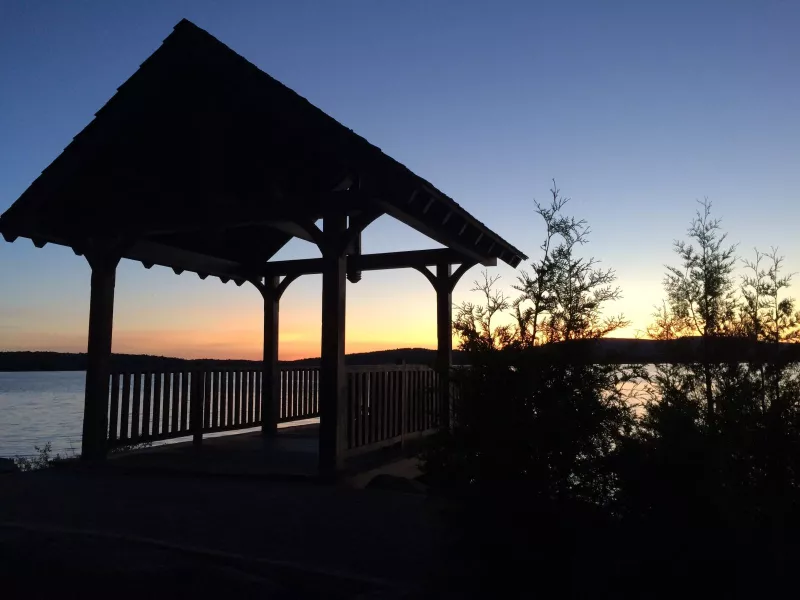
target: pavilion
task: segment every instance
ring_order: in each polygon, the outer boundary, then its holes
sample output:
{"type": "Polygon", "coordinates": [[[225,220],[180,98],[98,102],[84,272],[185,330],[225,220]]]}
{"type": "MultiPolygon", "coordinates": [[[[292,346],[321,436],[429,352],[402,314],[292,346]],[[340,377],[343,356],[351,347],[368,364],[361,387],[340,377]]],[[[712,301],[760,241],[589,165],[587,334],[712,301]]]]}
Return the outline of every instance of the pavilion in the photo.
{"type": "Polygon", "coordinates": [[[413,267],[427,277],[435,289],[437,301],[437,366],[444,395],[451,359],[452,289],[464,272],[476,264],[494,265],[498,259],[514,267],[527,257],[435,187],[265,73],[191,22],[184,19],[62,152],[0,218],[0,232],[7,242],[26,236],[39,248],[48,243],[69,246],[91,266],[91,289],[82,458],[100,460],[106,455],[108,398],[116,266],[122,258],[139,261],[148,269],[155,264],[239,284],[251,282],[264,299],[264,347],[261,398],[264,434],[274,433],[277,420],[279,298],[288,285],[301,274],[322,273],[322,338],[321,342],[319,472],[336,473],[343,457],[345,372],[345,281],[358,282],[362,271],[413,267]],[[362,255],[361,232],[377,218],[386,213],[441,244],[446,248],[362,255]],[[295,236],[317,244],[322,258],[280,261],[270,259],[295,236]]]}

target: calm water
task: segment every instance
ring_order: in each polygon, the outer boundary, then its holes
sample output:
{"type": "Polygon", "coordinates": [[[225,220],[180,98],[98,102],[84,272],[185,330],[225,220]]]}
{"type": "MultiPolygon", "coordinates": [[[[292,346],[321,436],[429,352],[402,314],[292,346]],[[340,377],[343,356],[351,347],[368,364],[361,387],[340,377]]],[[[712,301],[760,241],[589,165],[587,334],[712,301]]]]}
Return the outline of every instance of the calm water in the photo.
{"type": "Polygon", "coordinates": [[[85,378],[85,372],[50,372],[14,373],[0,372],[0,457],[35,454],[34,446],[51,442],[53,451],[68,454],[80,452],[85,378]]]}

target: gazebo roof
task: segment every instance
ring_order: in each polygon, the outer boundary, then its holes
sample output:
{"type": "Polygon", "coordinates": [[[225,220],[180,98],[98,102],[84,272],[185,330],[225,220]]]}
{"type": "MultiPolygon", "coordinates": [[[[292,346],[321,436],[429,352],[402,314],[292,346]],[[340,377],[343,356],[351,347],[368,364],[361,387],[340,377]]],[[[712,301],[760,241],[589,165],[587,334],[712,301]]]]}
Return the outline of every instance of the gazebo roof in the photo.
{"type": "Polygon", "coordinates": [[[0,232],[8,241],[27,236],[39,247],[47,242],[71,246],[79,253],[96,239],[125,240],[123,256],[134,260],[235,279],[247,273],[261,272],[267,261],[294,236],[310,239],[304,224],[314,223],[333,206],[352,217],[366,213],[387,213],[472,261],[499,259],[515,267],[527,257],[435,187],[265,73],[197,26],[184,19],[62,152],[0,218],[0,232]]]}

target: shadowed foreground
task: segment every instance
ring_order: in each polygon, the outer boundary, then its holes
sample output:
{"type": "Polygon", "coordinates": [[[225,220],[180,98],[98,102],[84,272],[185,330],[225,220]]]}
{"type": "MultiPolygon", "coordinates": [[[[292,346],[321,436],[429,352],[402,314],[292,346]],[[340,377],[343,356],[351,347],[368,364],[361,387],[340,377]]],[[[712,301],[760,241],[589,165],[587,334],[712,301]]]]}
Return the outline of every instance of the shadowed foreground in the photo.
{"type": "Polygon", "coordinates": [[[84,585],[97,592],[113,590],[116,598],[195,593],[204,596],[220,591],[279,598],[318,598],[381,597],[411,590],[424,583],[440,540],[439,532],[423,496],[332,487],[309,484],[213,477],[138,475],[120,476],[51,471],[0,477],[0,575],[6,587],[38,597],[58,582],[68,594],[84,585]]]}

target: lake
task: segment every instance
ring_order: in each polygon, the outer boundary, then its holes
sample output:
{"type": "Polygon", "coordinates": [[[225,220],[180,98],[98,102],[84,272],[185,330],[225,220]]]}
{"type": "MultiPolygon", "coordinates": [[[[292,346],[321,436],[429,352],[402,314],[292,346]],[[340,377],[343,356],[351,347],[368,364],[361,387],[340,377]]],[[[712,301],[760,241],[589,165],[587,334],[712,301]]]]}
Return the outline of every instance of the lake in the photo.
{"type": "Polygon", "coordinates": [[[74,371],[70,372],[0,372],[0,457],[27,456],[36,454],[35,447],[51,441],[53,453],[67,454],[80,453],[84,398],[85,372],[74,371]]]}

